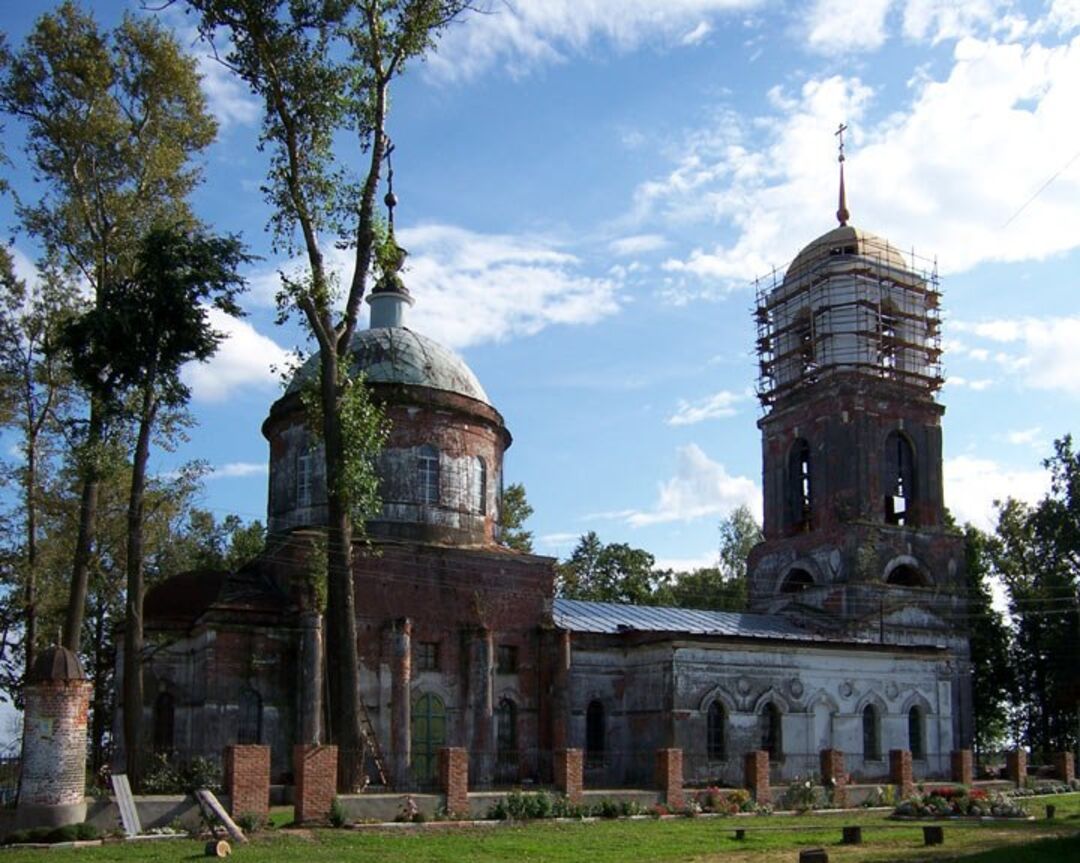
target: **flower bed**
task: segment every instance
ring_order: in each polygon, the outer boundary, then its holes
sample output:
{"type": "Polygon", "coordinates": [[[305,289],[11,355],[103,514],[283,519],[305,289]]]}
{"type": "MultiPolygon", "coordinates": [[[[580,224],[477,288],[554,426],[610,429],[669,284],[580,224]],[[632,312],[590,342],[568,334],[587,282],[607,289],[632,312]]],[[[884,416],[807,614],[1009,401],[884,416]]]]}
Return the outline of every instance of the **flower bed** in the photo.
{"type": "Polygon", "coordinates": [[[903,801],[894,809],[891,818],[953,818],[958,817],[991,818],[1029,818],[1028,813],[1006,795],[1000,794],[989,795],[984,789],[947,786],[930,788],[903,801]]]}

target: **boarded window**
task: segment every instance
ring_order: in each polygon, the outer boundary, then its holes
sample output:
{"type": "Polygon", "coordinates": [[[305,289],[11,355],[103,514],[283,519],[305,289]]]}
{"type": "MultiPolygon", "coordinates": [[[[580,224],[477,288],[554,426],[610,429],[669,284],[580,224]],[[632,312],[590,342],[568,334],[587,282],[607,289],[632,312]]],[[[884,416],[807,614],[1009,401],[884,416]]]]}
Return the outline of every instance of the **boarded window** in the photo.
{"type": "Polygon", "coordinates": [[[913,706],[908,713],[908,726],[909,748],[913,759],[925,760],[926,752],[924,731],[923,710],[917,706],[913,706]]]}
{"type": "Polygon", "coordinates": [[[297,507],[310,507],[313,499],[313,479],[315,455],[312,451],[304,451],[298,455],[296,473],[297,507]]]}
{"type": "Polygon", "coordinates": [[[497,672],[501,674],[515,674],[518,670],[518,647],[513,645],[499,645],[497,648],[497,672]]]}
{"type": "Polygon", "coordinates": [[[156,697],[154,708],[153,743],[155,753],[171,753],[174,749],[175,705],[174,697],[170,693],[163,691],[156,697]]]}
{"type": "Polygon", "coordinates": [[[495,715],[496,725],[496,767],[499,783],[515,783],[518,779],[518,767],[519,763],[517,733],[517,707],[512,700],[505,698],[500,701],[495,715]]]}
{"type": "Polygon", "coordinates": [[[412,759],[413,778],[422,785],[428,785],[436,779],[438,751],[446,745],[447,735],[445,706],[442,700],[434,694],[426,693],[419,697],[413,707],[411,727],[412,759]]]}
{"type": "Polygon", "coordinates": [[[770,702],[764,706],[761,716],[761,749],[769,753],[770,761],[778,760],[782,753],[781,713],[774,703],[770,702]]]}
{"type": "Polygon", "coordinates": [[[258,744],[262,742],[262,699],[259,693],[253,689],[246,687],[240,691],[237,739],[238,744],[258,744]]]}
{"type": "Polygon", "coordinates": [[[486,514],[487,508],[486,504],[487,496],[487,470],[485,460],[481,457],[476,457],[473,461],[473,468],[470,487],[471,495],[471,507],[472,511],[481,515],[486,514]]]}

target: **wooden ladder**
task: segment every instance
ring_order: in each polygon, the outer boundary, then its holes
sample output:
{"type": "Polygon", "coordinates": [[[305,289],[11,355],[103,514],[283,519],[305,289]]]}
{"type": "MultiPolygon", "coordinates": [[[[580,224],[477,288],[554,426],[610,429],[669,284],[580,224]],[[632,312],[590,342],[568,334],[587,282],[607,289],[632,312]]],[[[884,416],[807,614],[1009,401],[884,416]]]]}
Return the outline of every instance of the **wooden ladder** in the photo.
{"type": "Polygon", "coordinates": [[[378,741],[378,737],[373,727],[364,699],[361,697],[359,701],[361,721],[361,734],[374,762],[381,784],[389,790],[390,787],[384,756],[378,741]]]}

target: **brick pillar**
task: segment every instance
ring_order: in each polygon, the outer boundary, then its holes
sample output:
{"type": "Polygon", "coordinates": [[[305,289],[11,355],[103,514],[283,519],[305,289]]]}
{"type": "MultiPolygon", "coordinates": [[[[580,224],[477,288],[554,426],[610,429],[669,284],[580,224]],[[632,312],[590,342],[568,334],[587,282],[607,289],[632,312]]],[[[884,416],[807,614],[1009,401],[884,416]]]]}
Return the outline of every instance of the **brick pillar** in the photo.
{"type": "Polygon", "coordinates": [[[234,818],[244,814],[256,815],[262,823],[267,820],[269,811],[270,775],[270,747],[263,745],[231,745],[225,748],[224,767],[224,781],[226,792],[230,797],[230,812],[234,818]]]}
{"type": "Polygon", "coordinates": [[[1021,749],[1006,752],[1006,770],[1008,779],[1018,786],[1024,786],[1027,776],[1027,754],[1025,750],[1021,749]]]}
{"type": "Polygon", "coordinates": [[[907,750],[896,749],[890,751],[890,780],[896,787],[898,799],[905,799],[911,796],[914,790],[911,752],[907,750]]]}
{"type": "Polygon", "coordinates": [[[411,758],[411,656],[412,622],[406,617],[395,622],[392,632],[391,749],[392,780],[399,788],[408,784],[411,758]]]}
{"type": "Polygon", "coordinates": [[[298,823],[327,820],[336,794],[338,747],[333,745],[316,745],[296,744],[293,750],[293,757],[295,780],[294,803],[294,820],[298,823]]]}
{"type": "Polygon", "coordinates": [[[447,747],[439,750],[439,770],[440,782],[446,797],[446,809],[448,813],[465,818],[469,813],[468,786],[468,751],[460,747],[447,747]]]}
{"type": "Polygon", "coordinates": [[[1053,761],[1055,772],[1058,778],[1067,783],[1072,781],[1075,777],[1075,762],[1073,752],[1059,752],[1054,754],[1053,761]]]}
{"type": "Polygon", "coordinates": [[[954,782],[969,786],[974,782],[974,776],[973,755],[971,750],[967,749],[961,750],[953,750],[951,753],[951,777],[954,782]]]}
{"type": "Polygon", "coordinates": [[[556,788],[566,796],[569,801],[576,804],[581,802],[583,798],[583,753],[581,749],[567,749],[554,752],[554,783],[556,788]]]}
{"type": "Polygon", "coordinates": [[[831,789],[833,805],[839,808],[845,808],[847,804],[846,775],[843,752],[836,749],[826,749],[820,751],[820,769],[822,785],[827,789],[831,789]]]}
{"type": "Polygon", "coordinates": [[[657,750],[656,767],[656,782],[663,794],[665,802],[670,808],[681,809],[684,805],[683,782],[683,750],[678,748],[665,748],[657,750]]]}
{"type": "Polygon", "coordinates": [[[769,779],[769,752],[762,750],[756,750],[747,753],[744,762],[744,782],[756,801],[760,803],[768,803],[771,799],[771,793],[769,779]]]}

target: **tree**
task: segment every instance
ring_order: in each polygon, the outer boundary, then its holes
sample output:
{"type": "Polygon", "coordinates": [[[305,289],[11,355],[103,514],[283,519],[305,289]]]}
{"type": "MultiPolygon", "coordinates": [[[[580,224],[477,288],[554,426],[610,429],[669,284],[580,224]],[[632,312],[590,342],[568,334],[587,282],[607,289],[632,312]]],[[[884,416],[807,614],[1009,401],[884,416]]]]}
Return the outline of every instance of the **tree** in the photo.
{"type": "Polygon", "coordinates": [[[533,553],[533,532],[522,529],[525,522],[535,511],[527,501],[525,488],[522,483],[513,483],[504,489],[499,518],[501,533],[500,543],[509,548],[528,553],[533,553]]]}
{"type": "Polygon", "coordinates": [[[1031,748],[1046,753],[1070,749],[1077,744],[1076,722],[1080,709],[1080,671],[1075,660],[1080,654],[1080,504],[1080,456],[1073,451],[1070,435],[1055,442],[1055,454],[1042,463],[1051,473],[1051,491],[1034,506],[1010,499],[999,505],[997,532],[989,549],[995,573],[1001,577],[1008,589],[1010,613],[1016,625],[1013,647],[1017,700],[1022,704],[1020,733],[1031,748]]]}
{"type": "Polygon", "coordinates": [[[1010,659],[1010,632],[1001,613],[994,608],[988,581],[991,571],[990,537],[971,524],[964,526],[966,560],[965,564],[972,674],[973,706],[975,725],[975,745],[978,752],[993,751],[999,748],[1007,733],[1006,707],[1015,686],[1015,677],[1010,659]]]}
{"type": "Polygon", "coordinates": [[[319,376],[316,382],[327,485],[327,648],[329,660],[330,736],[341,749],[339,786],[350,789],[360,783],[363,739],[360,722],[359,677],[352,569],[354,523],[361,529],[366,514],[347,480],[365,472],[348,461],[364,455],[347,440],[342,418],[345,399],[366,388],[353,386],[349,358],[361,303],[375,264],[392,273],[401,258],[391,235],[382,242],[375,207],[383,162],[390,146],[386,126],[390,84],[410,59],[424,54],[438,33],[466,7],[469,0],[336,0],[332,2],[298,2],[282,0],[188,0],[200,16],[200,30],[209,41],[222,34],[231,44],[223,60],[263,101],[262,146],[270,152],[270,166],[265,190],[278,250],[294,251],[297,233],[307,272],[301,277],[284,278],[278,304],[283,313],[298,310],[319,350],[319,376]],[[339,285],[327,265],[323,245],[329,236],[353,251],[352,271],[344,283],[344,304],[338,308],[339,285]],[[333,145],[337,135],[349,136],[364,167],[358,179],[337,162],[333,145]]]}
{"type": "MultiPolygon", "coordinates": [[[[97,299],[106,286],[130,276],[139,241],[155,223],[180,224],[192,222],[185,198],[202,176],[190,159],[212,142],[217,128],[206,107],[193,59],[186,56],[174,38],[151,19],[126,17],[114,31],[102,34],[93,18],[69,1],[40,18],[21,49],[8,60],[0,85],[0,106],[23,121],[27,132],[23,149],[44,192],[37,202],[18,201],[17,211],[23,227],[40,241],[46,253],[73,278],[84,280],[97,299]]],[[[81,496],[77,543],[73,552],[70,595],[63,639],[65,646],[78,651],[93,546],[103,444],[107,421],[101,404],[91,395],[80,454],[81,496]]]]}
{"type": "Polygon", "coordinates": [[[719,523],[720,541],[718,565],[689,572],[671,573],[662,591],[661,603],[681,607],[733,611],[745,611],[747,603],[747,559],[751,549],[763,539],[761,528],[747,506],[741,504],[719,523]]]}
{"type": "Polygon", "coordinates": [[[651,604],[656,586],[655,559],[650,553],[621,543],[603,544],[595,532],[591,531],[582,536],[568,559],[557,566],[558,594],[567,598],[606,602],[651,604]]]}
{"type": "MultiPolygon", "coordinates": [[[[12,519],[21,522],[21,530],[11,525],[4,535],[10,538],[7,581],[12,584],[21,600],[9,622],[21,626],[25,672],[33,665],[38,635],[38,552],[43,492],[57,449],[61,444],[61,423],[72,401],[71,383],[57,349],[57,334],[73,308],[73,298],[60,286],[54,272],[45,272],[35,286],[16,276],[8,250],[0,246],[0,422],[17,434],[18,462],[4,468],[4,480],[19,489],[12,519]]],[[[6,628],[2,654],[9,654],[6,628]]]]}
{"type": "Polygon", "coordinates": [[[133,403],[132,417],[136,431],[131,461],[132,468],[127,517],[127,571],[124,658],[124,724],[128,776],[137,785],[141,777],[143,608],[145,590],[143,530],[147,465],[153,436],[157,430],[162,411],[184,409],[191,394],[179,376],[182,365],[191,361],[205,361],[214,354],[223,336],[209,325],[208,308],[212,306],[234,316],[241,314],[235,298],[243,283],[236,269],[249,260],[237,238],[210,236],[200,231],[189,232],[175,227],[153,227],[140,244],[132,276],[122,280],[111,280],[101,288],[97,305],[66,328],[65,339],[78,380],[112,416],[124,410],[125,396],[133,403]]]}

